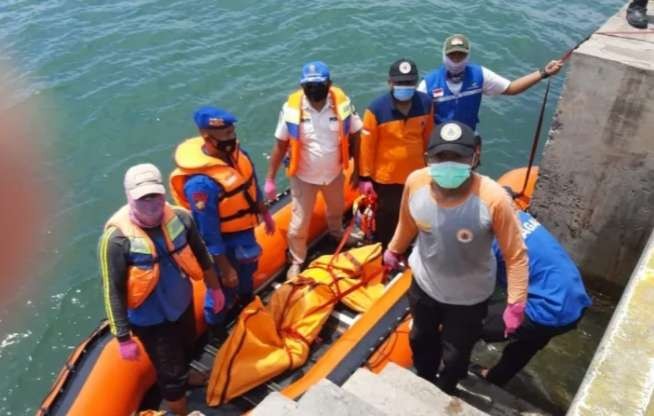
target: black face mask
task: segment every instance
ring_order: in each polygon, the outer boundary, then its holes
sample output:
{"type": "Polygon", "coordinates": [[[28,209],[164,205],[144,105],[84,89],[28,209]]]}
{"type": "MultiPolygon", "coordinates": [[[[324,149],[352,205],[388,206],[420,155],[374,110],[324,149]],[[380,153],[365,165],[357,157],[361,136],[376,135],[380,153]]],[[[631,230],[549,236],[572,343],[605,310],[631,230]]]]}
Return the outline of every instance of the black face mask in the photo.
{"type": "Polygon", "coordinates": [[[231,154],[236,148],[237,144],[237,140],[238,139],[234,138],[233,139],[220,141],[216,141],[215,144],[218,149],[228,154],[231,154]]]}
{"type": "Polygon", "coordinates": [[[329,89],[327,83],[308,83],[303,85],[303,89],[305,94],[311,102],[319,102],[326,99],[329,89]]]}

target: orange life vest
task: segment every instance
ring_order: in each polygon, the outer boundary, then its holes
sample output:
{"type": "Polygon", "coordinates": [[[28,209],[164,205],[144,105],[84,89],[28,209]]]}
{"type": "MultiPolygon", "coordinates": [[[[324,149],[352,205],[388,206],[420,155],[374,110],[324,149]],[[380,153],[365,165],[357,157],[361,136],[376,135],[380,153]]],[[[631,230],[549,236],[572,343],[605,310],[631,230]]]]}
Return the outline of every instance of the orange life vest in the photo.
{"type": "MultiPolygon", "coordinates": [[[[288,129],[290,146],[290,158],[287,172],[288,176],[292,176],[296,174],[299,164],[299,157],[302,144],[301,142],[302,100],[304,93],[302,88],[290,94],[284,107],[283,117],[288,129]]],[[[339,87],[333,86],[329,89],[329,94],[335,107],[335,111],[339,125],[339,135],[341,155],[341,160],[344,170],[348,168],[349,150],[349,135],[352,112],[351,100],[339,87]]]]}
{"type": "Polygon", "coordinates": [[[231,166],[219,158],[208,156],[201,150],[205,140],[201,137],[197,137],[186,140],[178,146],[174,156],[177,167],[170,176],[171,192],[175,202],[190,210],[191,206],[184,193],[184,186],[189,176],[201,174],[208,176],[214,180],[221,186],[223,191],[220,196],[217,215],[220,219],[220,231],[225,234],[254,228],[258,223],[257,191],[254,176],[254,168],[249,158],[238,149],[233,154],[236,166],[231,166]]]}
{"type": "MultiPolygon", "coordinates": [[[[129,259],[131,263],[128,267],[127,286],[127,306],[132,309],[139,307],[153,291],[159,281],[160,273],[159,258],[155,244],[145,231],[131,221],[129,217],[129,208],[126,204],[114,214],[106,223],[105,229],[112,227],[119,229],[122,234],[129,239],[130,245],[129,259]]],[[[202,279],[204,275],[203,271],[188,243],[186,229],[184,225],[170,205],[166,202],[163,221],[161,226],[169,255],[179,268],[183,277],[189,277],[195,280],[202,279]]]]}

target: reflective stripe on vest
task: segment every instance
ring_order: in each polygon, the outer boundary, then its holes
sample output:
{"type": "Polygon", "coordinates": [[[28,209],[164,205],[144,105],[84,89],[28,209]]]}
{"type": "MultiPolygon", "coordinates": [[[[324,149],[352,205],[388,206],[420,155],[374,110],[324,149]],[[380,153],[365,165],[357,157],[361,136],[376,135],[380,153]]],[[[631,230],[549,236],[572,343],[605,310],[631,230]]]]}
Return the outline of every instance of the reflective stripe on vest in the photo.
{"type": "MultiPolygon", "coordinates": [[[[290,146],[290,159],[287,173],[290,177],[296,174],[299,164],[299,160],[302,143],[301,142],[301,135],[302,105],[304,93],[302,88],[289,95],[284,110],[283,116],[288,130],[290,146]]],[[[328,91],[334,106],[339,125],[339,136],[341,155],[341,161],[344,169],[347,169],[349,156],[349,135],[352,113],[352,106],[349,98],[339,87],[333,86],[328,91]]]]}
{"type": "Polygon", "coordinates": [[[171,192],[175,201],[187,209],[191,209],[190,203],[187,199],[184,190],[185,183],[190,176],[201,174],[209,177],[218,183],[223,191],[219,197],[217,214],[220,219],[220,233],[229,233],[241,231],[253,228],[258,224],[257,188],[254,178],[254,168],[248,157],[238,149],[234,153],[236,166],[232,167],[222,160],[205,154],[202,150],[204,139],[197,137],[185,141],[178,146],[175,155],[175,161],[177,165],[170,178],[171,192]]]}
{"type": "MultiPolygon", "coordinates": [[[[153,291],[159,281],[160,275],[159,257],[155,244],[145,231],[133,223],[129,217],[129,208],[126,204],[120,209],[106,222],[105,229],[115,227],[130,241],[129,261],[127,277],[127,306],[131,309],[138,308],[153,291]]],[[[178,268],[182,277],[189,277],[195,280],[202,279],[204,274],[187,241],[186,229],[181,221],[170,205],[166,203],[162,229],[168,252],[172,261],[178,268]]]]}
{"type": "Polygon", "coordinates": [[[434,120],[436,124],[440,124],[449,121],[455,120],[466,124],[475,130],[479,120],[478,116],[483,92],[483,73],[481,65],[471,64],[466,66],[463,78],[463,83],[460,92],[454,95],[447,84],[447,71],[443,65],[438,69],[432,72],[425,77],[427,92],[432,98],[435,104],[434,120]]]}

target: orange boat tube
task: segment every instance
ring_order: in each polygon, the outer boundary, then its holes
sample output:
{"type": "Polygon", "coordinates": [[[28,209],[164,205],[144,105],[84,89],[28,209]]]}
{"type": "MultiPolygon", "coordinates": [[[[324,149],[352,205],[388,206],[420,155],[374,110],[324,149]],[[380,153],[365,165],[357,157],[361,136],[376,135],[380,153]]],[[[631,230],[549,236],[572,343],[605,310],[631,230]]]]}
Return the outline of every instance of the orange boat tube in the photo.
{"type": "MultiPolygon", "coordinates": [[[[51,390],[40,405],[37,415],[77,415],[84,416],[93,414],[112,415],[128,415],[138,410],[139,406],[147,392],[155,382],[155,370],[146,354],[141,354],[136,361],[127,361],[120,358],[117,342],[109,331],[108,325],[105,320],[86,340],[82,341],[68,358],[65,365],[56,378],[51,390]]],[[[290,197],[287,192],[271,205],[271,210],[277,226],[274,235],[267,236],[261,223],[255,231],[257,241],[262,246],[262,253],[257,270],[254,275],[254,288],[259,288],[283,270],[286,264],[287,240],[286,236],[291,215],[290,197]]],[[[326,230],[325,208],[324,201],[320,195],[317,200],[310,226],[309,242],[319,238],[326,230]]],[[[193,281],[194,293],[193,300],[198,334],[202,334],[206,328],[203,316],[203,307],[205,287],[202,281],[193,281]]],[[[356,194],[349,186],[347,179],[345,182],[346,206],[350,206],[356,194]]]]}

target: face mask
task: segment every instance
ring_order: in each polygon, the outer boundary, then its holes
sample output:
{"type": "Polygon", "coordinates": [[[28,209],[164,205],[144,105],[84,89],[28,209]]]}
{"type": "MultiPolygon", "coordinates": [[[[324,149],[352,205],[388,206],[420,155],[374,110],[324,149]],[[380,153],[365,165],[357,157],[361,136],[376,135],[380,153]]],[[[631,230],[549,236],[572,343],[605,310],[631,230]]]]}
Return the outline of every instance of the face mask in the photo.
{"type": "Polygon", "coordinates": [[[396,85],[392,87],[392,91],[393,97],[399,101],[409,101],[413,96],[415,92],[416,88],[415,86],[400,86],[396,85]]]}
{"type": "Polygon", "coordinates": [[[215,144],[218,149],[228,154],[231,154],[235,149],[237,144],[237,140],[235,136],[234,138],[228,140],[216,141],[215,144]]]}
{"type": "Polygon", "coordinates": [[[145,228],[151,228],[160,226],[162,222],[164,214],[165,200],[164,195],[157,195],[152,197],[135,200],[128,196],[129,214],[131,220],[140,227],[145,228]]]}
{"type": "Polygon", "coordinates": [[[326,83],[308,83],[303,86],[304,93],[310,101],[315,102],[319,102],[326,99],[329,89],[326,83]]]}
{"type": "Polygon", "coordinates": [[[462,74],[469,61],[469,55],[464,58],[464,59],[457,63],[453,62],[447,55],[443,54],[443,62],[445,67],[450,74],[454,75],[458,75],[462,74]]]}
{"type": "Polygon", "coordinates": [[[449,162],[429,163],[429,171],[432,178],[440,187],[447,189],[454,189],[460,186],[470,177],[471,171],[471,166],[467,164],[463,163],[448,161],[449,162]]]}

